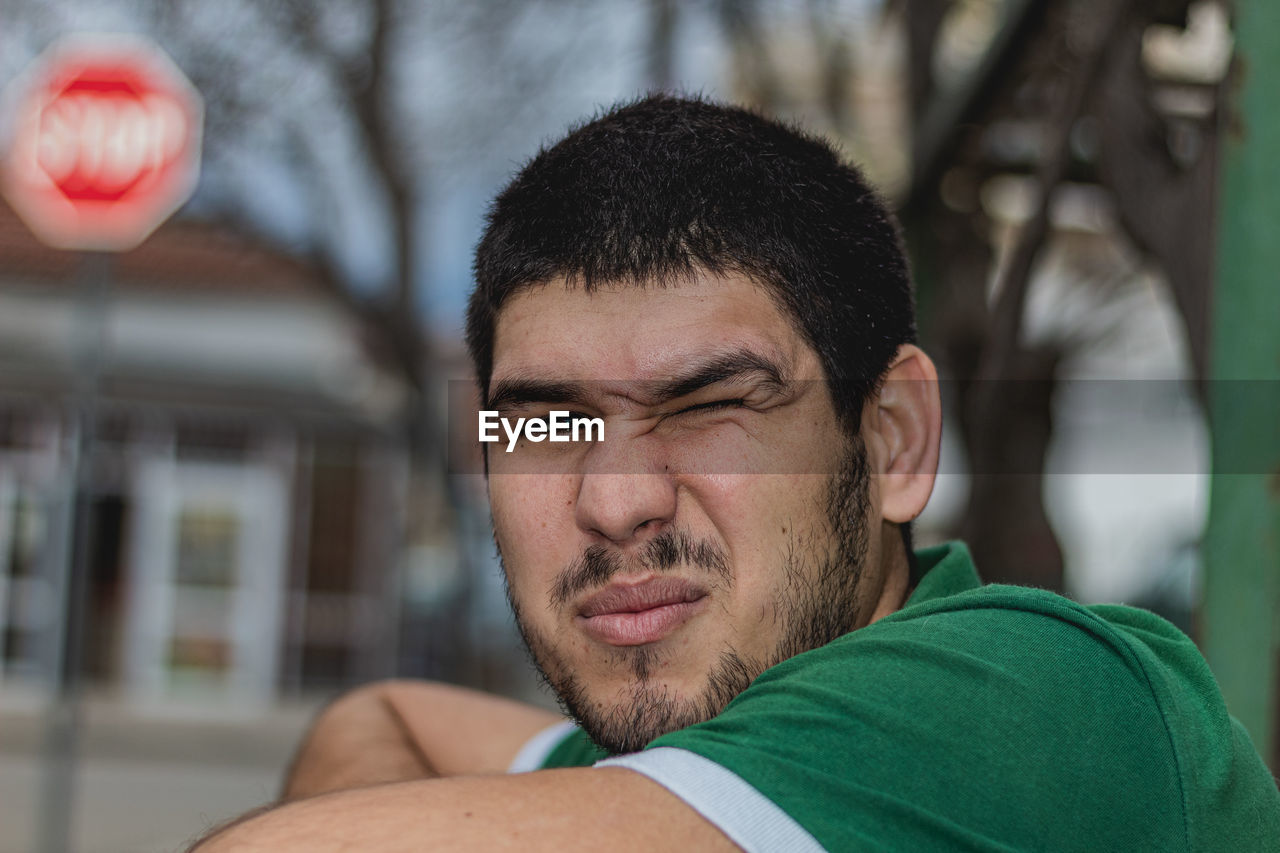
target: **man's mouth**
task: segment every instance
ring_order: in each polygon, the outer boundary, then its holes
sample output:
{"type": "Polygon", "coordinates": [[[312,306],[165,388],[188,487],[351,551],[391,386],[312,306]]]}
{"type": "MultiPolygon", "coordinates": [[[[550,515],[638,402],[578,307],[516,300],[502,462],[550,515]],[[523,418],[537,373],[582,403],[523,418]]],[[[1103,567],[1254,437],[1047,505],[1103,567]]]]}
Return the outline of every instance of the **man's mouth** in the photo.
{"type": "Polygon", "coordinates": [[[588,598],[580,607],[577,619],[588,636],[600,642],[617,646],[632,646],[655,642],[671,634],[706,606],[707,590],[691,581],[675,577],[658,577],[636,582],[616,581],[588,598]]]}

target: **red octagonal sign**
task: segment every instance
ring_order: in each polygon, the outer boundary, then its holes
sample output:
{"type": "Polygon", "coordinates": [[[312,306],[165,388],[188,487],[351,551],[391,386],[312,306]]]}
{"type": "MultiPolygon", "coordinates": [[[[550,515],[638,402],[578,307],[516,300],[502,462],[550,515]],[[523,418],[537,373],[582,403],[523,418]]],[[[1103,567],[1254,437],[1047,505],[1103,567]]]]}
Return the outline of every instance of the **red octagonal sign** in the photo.
{"type": "Polygon", "coordinates": [[[113,35],[81,35],[65,38],[46,51],[6,90],[7,146],[0,175],[2,189],[10,204],[38,237],[58,248],[121,251],[139,244],[190,196],[198,177],[202,116],[202,99],[183,74],[156,45],[136,37],[113,35]]]}

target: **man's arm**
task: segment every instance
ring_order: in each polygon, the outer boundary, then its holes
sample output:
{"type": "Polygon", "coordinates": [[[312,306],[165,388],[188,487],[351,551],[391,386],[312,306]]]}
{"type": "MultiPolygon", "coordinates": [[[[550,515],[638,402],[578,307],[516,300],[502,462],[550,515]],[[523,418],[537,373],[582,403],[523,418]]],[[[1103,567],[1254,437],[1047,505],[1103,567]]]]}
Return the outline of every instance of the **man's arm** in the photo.
{"type": "Polygon", "coordinates": [[[550,711],[459,687],[428,682],[386,681],[364,686],[339,698],[321,713],[296,755],[284,785],[284,798],[290,800],[360,786],[452,776],[503,773],[519,750],[532,736],[563,718],[550,711]]]}
{"type": "Polygon", "coordinates": [[[435,850],[531,851],[692,849],[730,852],[737,849],[727,837],[676,796],[644,776],[623,768],[578,768],[513,775],[429,780],[376,786],[324,795],[294,802],[235,824],[201,844],[192,853],[321,853],[354,850],[401,853],[435,850]]]}

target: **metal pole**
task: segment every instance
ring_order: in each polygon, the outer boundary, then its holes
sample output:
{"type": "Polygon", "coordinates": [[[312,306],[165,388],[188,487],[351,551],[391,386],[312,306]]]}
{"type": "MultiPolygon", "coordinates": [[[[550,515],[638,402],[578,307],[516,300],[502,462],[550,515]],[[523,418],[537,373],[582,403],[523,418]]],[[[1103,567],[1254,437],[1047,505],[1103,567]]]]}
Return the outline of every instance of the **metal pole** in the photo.
{"type": "Polygon", "coordinates": [[[61,512],[68,521],[61,526],[69,540],[62,545],[62,560],[54,578],[60,617],[50,655],[51,707],[46,720],[44,776],[40,806],[40,849],[46,853],[66,853],[70,850],[71,832],[75,811],[75,780],[81,712],[84,641],[89,599],[95,435],[101,366],[105,351],[105,314],[110,284],[110,254],[88,252],[83,256],[76,308],[73,346],[75,351],[72,406],[61,512]]]}
{"type": "Polygon", "coordinates": [[[1234,25],[1236,60],[1222,124],[1223,160],[1211,341],[1209,402],[1213,463],[1201,627],[1201,642],[1232,714],[1243,723],[1261,754],[1277,769],[1275,748],[1277,653],[1280,646],[1280,434],[1280,338],[1274,331],[1280,315],[1280,241],[1274,236],[1280,214],[1280,115],[1275,108],[1275,82],[1280,79],[1280,5],[1270,0],[1236,0],[1234,25]]]}

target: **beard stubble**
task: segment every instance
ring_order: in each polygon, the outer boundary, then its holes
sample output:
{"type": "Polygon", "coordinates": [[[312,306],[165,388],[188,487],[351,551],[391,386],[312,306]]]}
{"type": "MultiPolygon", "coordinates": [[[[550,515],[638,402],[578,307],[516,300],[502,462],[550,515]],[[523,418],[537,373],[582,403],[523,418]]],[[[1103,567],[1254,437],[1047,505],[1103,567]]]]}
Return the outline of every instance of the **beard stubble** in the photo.
{"type": "MultiPolygon", "coordinates": [[[[610,703],[593,697],[553,645],[527,622],[506,582],[507,596],[531,661],[564,710],[599,747],[614,755],[636,752],[661,735],[713,718],[767,669],[798,654],[818,648],[855,629],[868,540],[867,525],[869,470],[865,449],[859,437],[853,439],[826,490],[823,528],[797,532],[792,524],[779,574],[780,582],[773,616],[781,622],[780,638],[766,658],[750,657],[730,645],[721,651],[696,696],[678,697],[652,675],[660,653],[649,645],[611,649],[612,665],[629,667],[633,679],[625,695],[610,703]]],[[[695,540],[678,530],[667,530],[652,540],[634,560],[643,568],[659,572],[691,567],[710,576],[711,591],[732,589],[733,576],[726,553],[712,542],[695,540]]],[[[599,586],[630,566],[618,553],[593,545],[558,575],[551,594],[553,604],[562,605],[579,592],[599,586]]]]}

